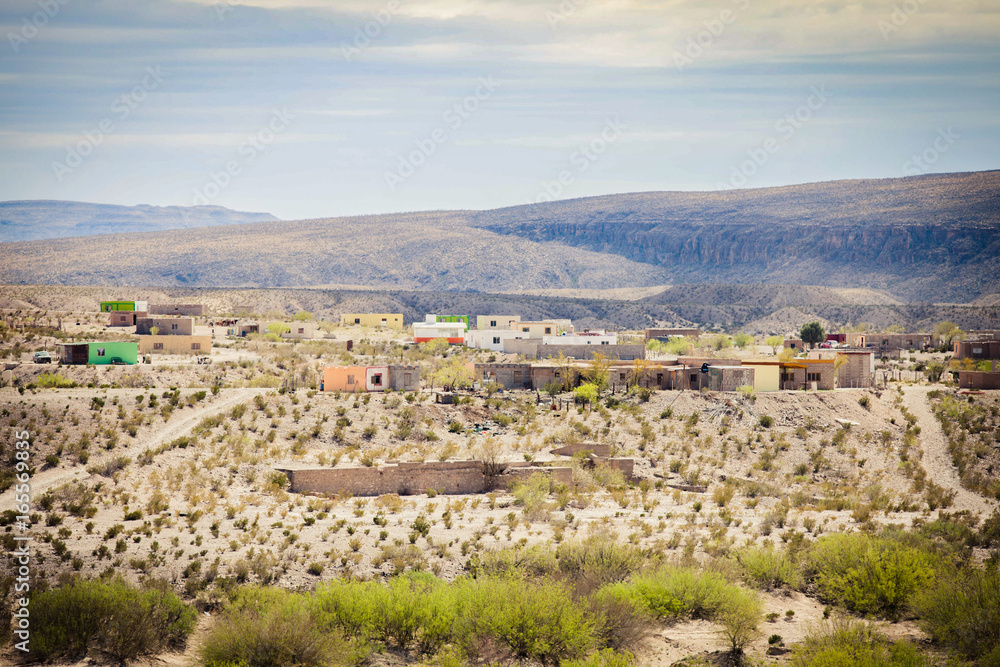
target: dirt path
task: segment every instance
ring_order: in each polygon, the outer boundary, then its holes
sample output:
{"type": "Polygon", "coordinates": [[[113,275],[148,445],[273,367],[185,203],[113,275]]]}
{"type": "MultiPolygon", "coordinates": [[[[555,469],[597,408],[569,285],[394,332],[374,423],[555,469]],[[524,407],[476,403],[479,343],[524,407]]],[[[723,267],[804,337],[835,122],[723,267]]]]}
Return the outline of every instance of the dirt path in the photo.
{"type": "MultiPolygon", "coordinates": [[[[229,410],[235,405],[252,400],[254,396],[265,393],[268,389],[231,389],[222,391],[219,397],[212,402],[192,410],[184,409],[168,422],[160,425],[141,437],[133,444],[126,449],[93,457],[89,463],[93,464],[115,456],[125,456],[133,460],[148,448],[153,448],[186,434],[205,417],[229,410]]],[[[37,472],[31,479],[31,491],[33,499],[40,497],[45,491],[75,480],[84,480],[93,476],[86,471],[86,466],[77,465],[70,468],[59,467],[37,472]]],[[[0,495],[0,507],[4,508],[12,506],[14,499],[14,486],[0,495]]]]}
{"type": "Polygon", "coordinates": [[[912,385],[904,387],[904,403],[907,409],[917,417],[917,425],[921,428],[920,443],[924,453],[922,463],[930,479],[939,485],[956,493],[951,510],[967,510],[989,514],[996,507],[996,503],[963,487],[949,452],[946,438],[938,420],[931,410],[927,393],[934,388],[929,386],[912,385]]]}

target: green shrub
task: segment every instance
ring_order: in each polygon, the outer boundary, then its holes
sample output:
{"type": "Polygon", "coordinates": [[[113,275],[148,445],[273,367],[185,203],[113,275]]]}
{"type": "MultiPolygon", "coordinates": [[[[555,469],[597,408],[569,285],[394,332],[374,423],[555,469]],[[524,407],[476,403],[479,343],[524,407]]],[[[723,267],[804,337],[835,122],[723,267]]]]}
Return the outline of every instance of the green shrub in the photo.
{"type": "Polygon", "coordinates": [[[769,545],[765,547],[751,546],[735,551],[733,556],[739,566],[745,581],[757,588],[765,590],[772,590],[778,588],[796,589],[802,585],[802,578],[798,569],[791,561],[785,552],[777,551],[769,545]]]}
{"type": "Polygon", "coordinates": [[[866,623],[847,620],[833,621],[824,633],[812,633],[799,645],[795,647],[790,664],[794,667],[931,667],[934,663],[921,655],[913,646],[903,641],[893,643],[866,623]]]}
{"type": "Polygon", "coordinates": [[[483,646],[498,642],[514,657],[521,660],[533,660],[546,665],[584,657],[595,644],[595,623],[573,598],[569,588],[557,583],[536,583],[513,579],[488,578],[479,580],[464,580],[456,585],[456,642],[468,656],[476,658],[483,646]]]}
{"type": "Polygon", "coordinates": [[[201,651],[202,662],[208,667],[219,667],[236,664],[246,667],[282,667],[286,665],[297,665],[303,667],[324,667],[340,661],[345,651],[344,643],[337,635],[321,628],[310,612],[304,596],[273,588],[246,587],[240,590],[205,639],[201,651]]]}
{"type": "MultiPolygon", "coordinates": [[[[955,648],[966,658],[976,660],[996,652],[1000,658],[1000,573],[995,568],[983,570],[976,569],[960,574],[940,579],[915,597],[914,606],[924,630],[935,640],[955,648]]],[[[985,664],[998,664],[986,660],[985,664]]]]}
{"type": "Polygon", "coordinates": [[[687,568],[669,566],[634,576],[630,581],[608,587],[610,593],[620,599],[631,600],[647,610],[653,617],[667,621],[690,618],[701,619],[712,619],[726,599],[727,589],[731,587],[720,574],[687,568]]]}
{"type": "Polygon", "coordinates": [[[582,660],[573,660],[562,663],[564,667],[631,667],[636,664],[636,658],[632,653],[626,652],[617,652],[611,649],[605,649],[594,653],[587,658],[582,660]]]}
{"type": "Polygon", "coordinates": [[[761,427],[766,428],[771,428],[774,422],[774,418],[769,415],[762,415],[759,419],[759,423],[761,427]]]}
{"type": "Polygon", "coordinates": [[[43,373],[36,378],[36,383],[39,387],[44,389],[49,388],[73,388],[79,386],[77,382],[73,381],[58,373],[43,373]]]}
{"type": "Polygon", "coordinates": [[[914,594],[935,578],[935,557],[927,551],[896,537],[875,537],[860,533],[823,536],[814,544],[808,555],[808,565],[818,592],[823,599],[837,603],[856,613],[898,619],[914,594]]]}
{"type": "Polygon", "coordinates": [[[589,404],[597,404],[599,397],[598,387],[591,383],[586,383],[573,390],[576,403],[589,404]]]}
{"type": "Polygon", "coordinates": [[[559,571],[565,575],[568,581],[574,585],[578,592],[586,592],[599,588],[604,585],[624,581],[638,571],[647,561],[647,556],[640,550],[634,547],[617,543],[613,537],[603,533],[595,533],[583,541],[565,541],[556,548],[556,555],[559,571]]]}
{"type": "Polygon", "coordinates": [[[155,654],[167,648],[180,646],[194,629],[197,616],[195,611],[170,592],[156,589],[141,590],[132,587],[120,580],[110,582],[81,581],[34,595],[31,600],[32,622],[31,649],[34,656],[44,661],[58,658],[81,658],[93,649],[120,663],[155,654]]]}

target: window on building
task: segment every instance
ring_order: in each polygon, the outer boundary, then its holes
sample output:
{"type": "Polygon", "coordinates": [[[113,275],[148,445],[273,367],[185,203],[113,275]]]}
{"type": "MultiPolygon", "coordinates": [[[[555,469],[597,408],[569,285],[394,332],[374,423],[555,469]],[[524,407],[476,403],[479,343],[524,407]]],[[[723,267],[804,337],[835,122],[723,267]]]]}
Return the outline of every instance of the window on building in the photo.
{"type": "Polygon", "coordinates": [[[387,319],[383,318],[381,321],[382,326],[383,325],[387,325],[387,319]]]}
{"type": "Polygon", "coordinates": [[[543,332],[547,335],[549,335],[552,333],[551,328],[552,327],[545,327],[545,331],[543,332]]]}
{"type": "Polygon", "coordinates": [[[377,373],[372,376],[372,384],[375,386],[382,386],[382,373],[377,373]]]}
{"type": "Polygon", "coordinates": [[[355,318],[354,322],[355,324],[359,324],[361,323],[361,319],[359,318],[355,318]]]}
{"type": "Polygon", "coordinates": [[[354,385],[355,383],[355,379],[354,375],[349,374],[347,377],[347,384],[350,385],[354,385]]]}
{"type": "Polygon", "coordinates": [[[493,344],[500,344],[501,342],[501,338],[497,336],[496,336],[494,337],[493,338],[493,344]]]}
{"type": "Polygon", "coordinates": [[[522,332],[528,333],[529,332],[529,328],[527,327],[522,327],[522,332]]]}
{"type": "Polygon", "coordinates": [[[693,373],[690,377],[690,384],[695,385],[693,384],[697,384],[698,375],[693,373]]]}
{"type": "Polygon", "coordinates": [[[976,354],[978,355],[982,354],[983,350],[983,348],[979,347],[975,347],[973,348],[972,349],[972,354],[976,354]]]}
{"type": "Polygon", "coordinates": [[[199,350],[202,348],[201,347],[200,343],[192,343],[191,345],[191,349],[194,350],[199,350]]]}
{"type": "Polygon", "coordinates": [[[178,326],[176,323],[172,323],[171,325],[171,329],[174,330],[175,330],[179,327],[178,326]]]}
{"type": "Polygon", "coordinates": [[[807,373],[807,381],[812,382],[819,382],[821,378],[821,373],[807,373]]]}
{"type": "Polygon", "coordinates": [[[496,320],[492,320],[491,319],[489,327],[495,327],[497,326],[497,322],[496,320]]]}
{"type": "Polygon", "coordinates": [[[603,341],[602,340],[601,345],[609,345],[609,341],[603,341]]]}
{"type": "Polygon", "coordinates": [[[100,357],[104,357],[106,354],[106,349],[104,348],[97,348],[97,356],[100,357]]]}
{"type": "Polygon", "coordinates": [[[300,328],[302,327],[298,328],[298,334],[304,334],[304,328],[300,328]]]}
{"type": "Polygon", "coordinates": [[[412,377],[411,373],[404,373],[404,385],[408,387],[411,383],[411,377],[412,377]]]}
{"type": "Polygon", "coordinates": [[[163,348],[163,343],[161,342],[154,342],[153,345],[153,349],[156,350],[162,350],[163,348]]]}
{"type": "Polygon", "coordinates": [[[784,382],[788,382],[793,381],[794,375],[793,373],[786,372],[782,372],[781,375],[781,381],[784,382]]]}

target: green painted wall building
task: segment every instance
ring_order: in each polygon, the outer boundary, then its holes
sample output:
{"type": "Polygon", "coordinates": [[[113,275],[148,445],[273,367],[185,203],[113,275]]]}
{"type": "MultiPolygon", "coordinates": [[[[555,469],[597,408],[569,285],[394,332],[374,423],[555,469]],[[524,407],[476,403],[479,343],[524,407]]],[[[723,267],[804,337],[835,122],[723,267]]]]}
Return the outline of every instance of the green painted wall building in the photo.
{"type": "Polygon", "coordinates": [[[102,301],[100,304],[100,312],[117,312],[121,311],[128,312],[144,312],[148,311],[148,304],[144,301],[102,301]]]}
{"type": "Polygon", "coordinates": [[[436,315],[436,322],[441,323],[452,323],[465,322],[467,330],[469,327],[469,316],[465,315],[436,315]]]}
{"type": "Polygon", "coordinates": [[[132,342],[110,341],[95,342],[71,343],[61,345],[60,360],[65,364],[77,364],[110,365],[113,359],[119,359],[126,364],[138,364],[138,343],[132,342]]]}

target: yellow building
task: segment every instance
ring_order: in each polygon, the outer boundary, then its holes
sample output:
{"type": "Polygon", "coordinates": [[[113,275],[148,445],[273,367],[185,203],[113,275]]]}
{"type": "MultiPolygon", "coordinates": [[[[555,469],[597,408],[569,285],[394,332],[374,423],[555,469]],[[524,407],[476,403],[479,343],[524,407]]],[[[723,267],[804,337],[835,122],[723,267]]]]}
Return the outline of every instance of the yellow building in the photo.
{"type": "Polygon", "coordinates": [[[777,361],[763,360],[744,360],[741,365],[747,367],[754,368],[754,390],[760,392],[765,392],[778,391],[780,387],[781,362],[777,361]]]}
{"type": "Polygon", "coordinates": [[[367,314],[342,314],[341,325],[346,326],[382,327],[403,330],[403,315],[398,313],[369,313],[367,314]]]}
{"type": "Polygon", "coordinates": [[[140,354],[177,354],[210,355],[212,346],[212,337],[208,335],[144,335],[138,337],[140,354]]]}

